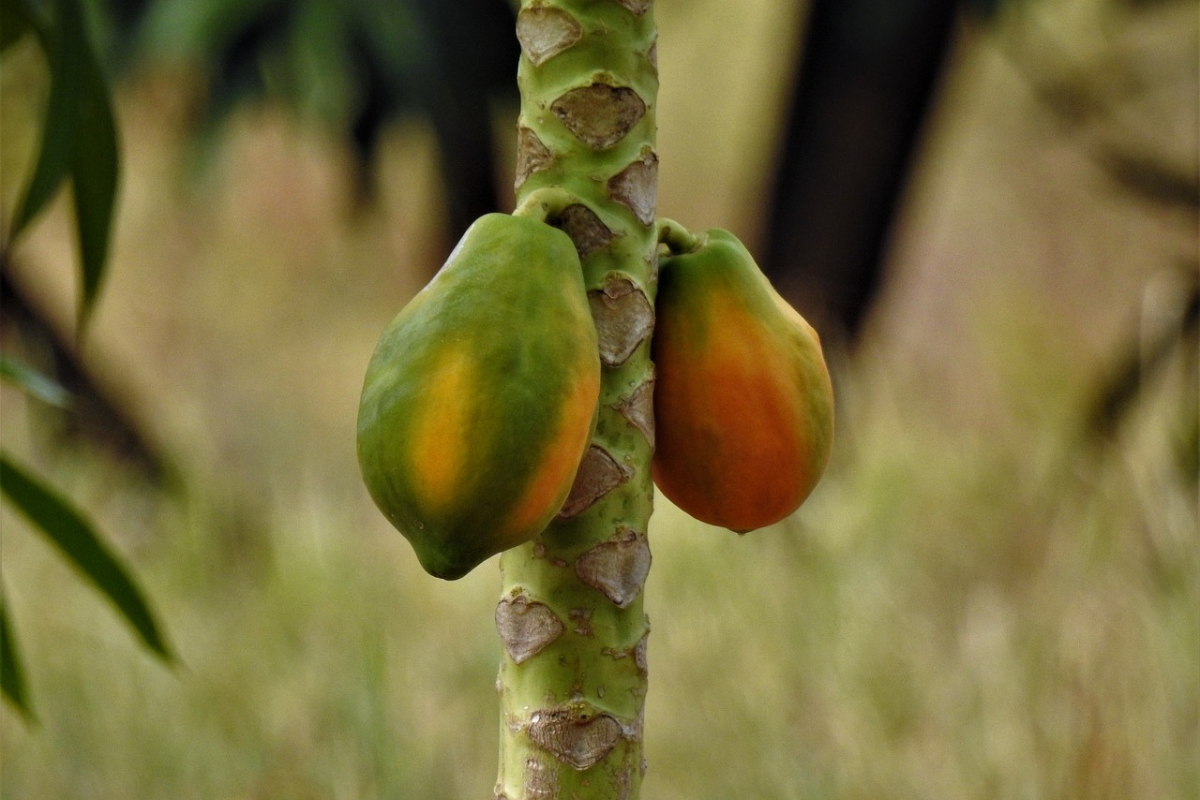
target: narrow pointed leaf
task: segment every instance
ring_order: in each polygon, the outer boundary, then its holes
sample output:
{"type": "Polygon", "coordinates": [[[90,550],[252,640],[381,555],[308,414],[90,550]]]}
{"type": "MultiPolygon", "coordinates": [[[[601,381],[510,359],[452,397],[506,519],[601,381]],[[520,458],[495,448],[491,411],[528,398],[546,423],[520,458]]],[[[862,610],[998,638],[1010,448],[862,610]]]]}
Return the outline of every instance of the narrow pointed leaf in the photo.
{"type": "MultiPolygon", "coordinates": [[[[79,313],[81,331],[98,297],[109,248],[119,174],[119,143],[109,90],[101,65],[83,25],[82,11],[77,8],[65,17],[70,19],[71,26],[64,24],[61,31],[65,46],[78,58],[79,84],[76,105],[76,139],[71,148],[71,171],[78,240],[80,249],[81,289],[79,313]]],[[[68,5],[78,5],[78,0],[61,0],[68,5]]]]}
{"type": "Polygon", "coordinates": [[[70,403],[71,397],[70,393],[53,379],[18,361],[4,356],[0,356],[0,377],[19,386],[28,394],[42,401],[55,406],[64,407],[70,403]]]}
{"type": "Polygon", "coordinates": [[[23,0],[0,0],[0,54],[5,51],[23,37],[25,33],[29,31],[31,24],[23,0]]]}
{"type": "Polygon", "coordinates": [[[167,661],[173,658],[145,599],[129,574],[96,533],[86,519],[65,500],[14,464],[6,455],[0,454],[0,491],[39,529],[57,546],[60,550],[114,605],[133,627],[147,647],[167,661]]]}
{"type": "MultiPolygon", "coordinates": [[[[51,82],[40,148],[33,174],[23,196],[14,218],[10,236],[14,239],[43,211],[59,190],[70,169],[72,144],[76,136],[76,108],[80,81],[78,56],[64,47],[64,38],[61,34],[64,24],[63,18],[79,12],[77,5],[67,0],[57,0],[55,24],[44,26],[34,24],[49,64],[51,82]]],[[[74,24],[68,19],[65,24],[74,24]]],[[[26,16],[33,23],[32,17],[26,16]]]]}
{"type": "Polygon", "coordinates": [[[27,13],[25,17],[38,33],[49,64],[51,83],[41,145],[33,173],[13,220],[11,237],[16,238],[47,207],[67,178],[71,178],[80,257],[81,285],[79,316],[81,324],[87,319],[99,293],[109,248],[119,173],[119,146],[110,93],[98,55],[88,35],[84,12],[80,0],[55,0],[53,24],[39,24],[27,13]]]}
{"type": "Polygon", "coordinates": [[[8,616],[7,605],[0,591],[0,691],[6,699],[29,720],[35,719],[29,696],[13,628],[8,616]]]}

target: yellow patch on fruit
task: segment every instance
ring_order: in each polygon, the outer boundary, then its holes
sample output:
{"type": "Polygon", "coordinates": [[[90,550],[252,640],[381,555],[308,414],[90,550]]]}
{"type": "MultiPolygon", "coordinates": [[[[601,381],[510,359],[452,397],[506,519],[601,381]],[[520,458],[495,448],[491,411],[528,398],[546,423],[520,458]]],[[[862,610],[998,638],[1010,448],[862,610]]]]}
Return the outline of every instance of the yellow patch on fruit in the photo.
{"type": "Polygon", "coordinates": [[[384,329],[367,370],[360,402],[357,451],[365,485],[383,514],[409,540],[424,570],[447,581],[459,578],[490,556],[529,541],[542,532],[562,506],[587,447],[599,394],[600,368],[597,337],[575,245],[566,233],[536,219],[489,213],[472,224],[437,275],[384,329]]]}
{"type": "Polygon", "coordinates": [[[464,458],[468,448],[463,436],[469,428],[470,399],[477,387],[473,387],[472,360],[466,348],[450,345],[443,350],[437,361],[438,366],[423,394],[422,402],[408,429],[412,432],[411,453],[413,459],[412,474],[422,477],[415,487],[427,508],[440,510],[457,501],[461,494],[460,483],[464,476],[464,458]]]}

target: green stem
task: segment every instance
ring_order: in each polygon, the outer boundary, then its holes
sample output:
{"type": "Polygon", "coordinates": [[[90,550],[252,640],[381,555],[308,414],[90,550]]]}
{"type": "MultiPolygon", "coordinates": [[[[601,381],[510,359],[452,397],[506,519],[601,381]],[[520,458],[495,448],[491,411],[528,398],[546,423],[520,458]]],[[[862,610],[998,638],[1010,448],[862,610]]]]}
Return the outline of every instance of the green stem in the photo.
{"type": "Polygon", "coordinates": [[[679,223],[665,218],[661,218],[656,221],[657,239],[660,243],[665,244],[672,255],[682,255],[699,249],[707,240],[707,234],[695,235],[679,223]]]}
{"type": "Polygon", "coordinates": [[[518,141],[517,196],[520,213],[540,215],[570,234],[579,252],[599,340],[604,373],[594,438],[560,517],[536,540],[502,555],[503,592],[495,616],[505,652],[500,671],[501,713],[500,769],[495,797],[506,800],[637,800],[644,768],[642,738],[648,623],[642,609],[642,589],[651,562],[646,533],[652,506],[653,369],[647,347],[653,326],[654,274],[658,238],[654,223],[657,165],[654,112],[657,98],[656,34],[649,0],[523,0],[517,27],[523,50],[518,76],[522,99],[518,141]]]}
{"type": "Polygon", "coordinates": [[[579,199],[570,193],[562,189],[550,187],[530,192],[524,195],[523,199],[512,212],[513,216],[524,217],[545,222],[551,222],[556,221],[567,207],[579,203],[579,199]]]}

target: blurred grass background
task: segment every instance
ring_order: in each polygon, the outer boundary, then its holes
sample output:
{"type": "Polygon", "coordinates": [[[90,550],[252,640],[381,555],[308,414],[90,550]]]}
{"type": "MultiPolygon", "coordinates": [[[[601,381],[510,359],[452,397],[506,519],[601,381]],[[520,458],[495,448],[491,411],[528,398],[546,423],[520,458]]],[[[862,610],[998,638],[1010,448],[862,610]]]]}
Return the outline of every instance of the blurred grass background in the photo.
{"type": "MultiPolygon", "coordinates": [[[[1089,154],[1095,141],[1133,140],[1196,170],[1197,26],[1194,3],[1169,1],[1137,15],[1098,1],[1041,0],[1010,23],[962,33],[891,248],[885,291],[855,356],[833,353],[842,415],[830,475],[793,520],[742,538],[695,523],[660,499],[650,532],[655,561],[646,593],[652,625],[644,797],[656,799],[1200,798],[1200,555],[1195,477],[1195,341],[1144,382],[1121,426],[1099,441],[1080,434],[1087,412],[1126,344],[1167,320],[1196,266],[1195,210],[1149,202],[1113,183],[1089,154]],[[1142,71],[1156,79],[1141,105],[1104,127],[1065,128],[1028,73],[1084,73],[1099,84],[1142,71]]],[[[85,351],[100,378],[179,464],[188,491],[167,496],[98,453],[51,447],[53,420],[5,388],[0,435],[91,512],[146,584],[183,663],[173,672],[140,651],[127,629],[5,508],[2,566],[41,724],[0,712],[0,794],[6,799],[486,798],[494,782],[498,715],[493,683],[500,653],[491,618],[498,584],[494,561],[454,585],[429,579],[359,486],[352,436],[360,379],[378,332],[442,260],[444,243],[429,234],[443,214],[430,130],[414,121],[390,130],[381,155],[378,203],[355,214],[345,145],[272,105],[239,109],[198,168],[187,129],[198,91],[186,70],[148,65],[118,87],[126,167],[111,272],[85,351]]],[[[754,244],[801,10],[797,3],[660,0],[659,212],[693,227],[726,226],[754,244]]],[[[10,210],[31,162],[44,86],[34,50],[7,58],[0,80],[1,201],[10,210]]],[[[72,313],[73,254],[67,209],[61,204],[18,249],[21,283],[66,322],[72,313]]]]}

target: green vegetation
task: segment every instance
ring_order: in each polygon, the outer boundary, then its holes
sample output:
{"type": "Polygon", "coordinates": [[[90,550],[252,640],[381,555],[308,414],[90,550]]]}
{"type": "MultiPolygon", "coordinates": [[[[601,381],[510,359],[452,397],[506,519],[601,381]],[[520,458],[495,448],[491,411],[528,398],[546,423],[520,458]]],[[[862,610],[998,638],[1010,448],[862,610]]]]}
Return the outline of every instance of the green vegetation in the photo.
{"type": "MultiPolygon", "coordinates": [[[[1200,555],[1196,549],[1195,344],[1172,348],[1107,438],[1080,444],[1078,429],[1117,343],[1131,341],[1146,308],[1164,325],[1181,290],[1173,265],[1195,254],[1194,216],[1145,206],[1109,189],[1044,114],[990,40],[973,40],[961,56],[896,241],[891,284],[859,354],[830,358],[841,399],[839,439],[826,478],[795,519],[742,538],[689,520],[658,497],[650,532],[656,562],[643,605],[652,618],[643,797],[659,800],[1189,799],[1199,795],[1200,555]]],[[[50,447],[41,408],[5,386],[0,426],[5,448],[92,514],[153,601],[181,666],[166,670],[15,511],[0,509],[6,612],[17,628],[39,726],[0,710],[0,794],[5,800],[424,799],[487,797],[496,776],[497,569],[490,561],[454,585],[430,579],[365,496],[355,468],[353,419],[363,372],[380,329],[428,277],[396,264],[436,266],[445,256],[425,233],[439,214],[428,132],[411,124],[382,145],[380,209],[346,225],[345,151],[270,107],[236,112],[204,187],[183,182],[188,76],[147,73],[124,86],[118,99],[127,167],[104,299],[93,316],[89,355],[175,450],[192,487],[187,498],[164,498],[103,456],[50,447]]],[[[786,54],[793,20],[772,0],[732,3],[661,4],[663,91],[660,100],[661,209],[698,229],[714,223],[753,233],[772,113],[773,65],[786,54]]],[[[45,73],[28,45],[17,45],[0,78],[1,198],[12,209],[33,162],[45,73]]],[[[65,320],[75,316],[73,218],[60,201],[26,232],[15,269],[65,320]]]]}
{"type": "MultiPolygon", "coordinates": [[[[1157,460],[1155,416],[1131,436],[1146,442],[1104,462],[1057,473],[1028,448],[998,443],[984,431],[947,430],[914,404],[903,412],[882,400],[851,410],[847,423],[855,432],[798,520],[742,538],[702,525],[661,503],[651,528],[657,563],[645,599],[656,626],[651,651],[654,687],[648,698],[645,795],[656,798],[838,798],[1193,797],[1198,787],[1195,748],[1198,574],[1191,522],[1169,473],[1157,460]]],[[[122,629],[34,543],[5,535],[5,565],[19,601],[46,585],[60,586],[56,605],[33,616],[17,601],[43,723],[31,731],[10,714],[1,719],[5,798],[406,798],[452,799],[486,793],[494,780],[496,642],[492,626],[496,573],[486,565],[454,585],[432,580],[421,571],[401,538],[368,522],[375,512],[345,496],[282,491],[266,511],[269,560],[255,570],[220,548],[216,508],[160,514],[161,537],[139,547],[138,567],[179,645],[183,669],[171,673],[140,653],[122,629]]],[[[126,521],[145,513],[134,494],[108,511],[126,521]]],[[[1034,437],[1032,451],[1051,452],[1060,440],[1050,429],[1034,437]]],[[[79,487],[112,484],[86,468],[79,487]]],[[[865,383],[876,397],[885,395],[884,383],[865,383]]]]}
{"type": "MultiPolygon", "coordinates": [[[[76,0],[57,0],[49,16],[20,0],[8,0],[1,9],[0,54],[24,39],[32,39],[44,58],[50,82],[37,159],[12,219],[5,219],[5,237],[0,250],[0,264],[8,265],[11,242],[21,236],[69,181],[73,205],[80,283],[76,330],[80,339],[98,296],[107,258],[119,172],[117,135],[107,82],[86,27],[84,7],[76,0]]],[[[136,583],[83,513],[43,481],[0,451],[0,493],[18,511],[127,619],[146,646],[166,661],[172,658],[155,618],[136,583]]],[[[0,593],[0,690],[5,698],[30,721],[34,716],[32,700],[27,689],[18,636],[0,593]]],[[[60,385],[24,364],[0,355],[0,377],[42,402],[66,408],[72,398],[60,385]]]]}

